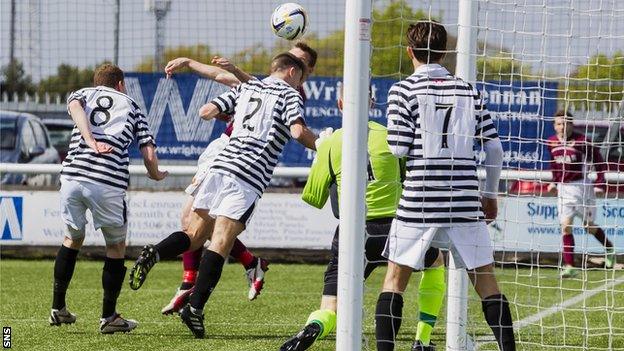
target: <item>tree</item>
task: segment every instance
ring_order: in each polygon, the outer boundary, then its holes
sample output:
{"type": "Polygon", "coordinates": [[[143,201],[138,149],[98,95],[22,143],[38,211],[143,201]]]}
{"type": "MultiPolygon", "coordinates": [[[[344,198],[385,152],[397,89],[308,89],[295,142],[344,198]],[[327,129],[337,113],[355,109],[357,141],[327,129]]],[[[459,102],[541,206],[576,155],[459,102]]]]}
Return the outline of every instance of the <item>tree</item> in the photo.
{"type": "Polygon", "coordinates": [[[496,82],[524,80],[530,80],[534,78],[531,72],[531,66],[521,61],[514,59],[512,55],[503,53],[504,54],[485,54],[480,56],[477,60],[477,81],[492,81],[496,82]]]}
{"type": "Polygon", "coordinates": [[[40,82],[37,89],[40,96],[44,95],[45,93],[52,94],[57,94],[64,96],[68,93],[88,86],[92,86],[93,84],[94,69],[89,67],[83,69],[67,64],[60,64],[57,68],[57,73],[42,80],[40,82]]]}
{"type": "MultiPolygon", "coordinates": [[[[212,52],[209,46],[205,45],[195,45],[191,46],[181,46],[165,49],[164,54],[165,58],[164,60],[165,64],[169,61],[178,57],[187,57],[203,63],[207,63],[209,64],[212,58],[212,57],[217,54],[212,52]]],[[[152,55],[143,59],[136,67],[136,72],[154,72],[154,59],[152,55]]],[[[164,67],[160,67],[156,72],[164,72],[164,67]]],[[[186,72],[191,72],[187,70],[186,72]]]]}
{"type": "Polygon", "coordinates": [[[624,101],[624,52],[618,51],[612,57],[602,54],[595,55],[589,59],[587,64],[580,66],[572,75],[569,81],[569,85],[562,96],[563,100],[568,101],[578,108],[582,106],[588,109],[592,109],[591,103],[595,103],[597,108],[604,107],[614,102],[619,102],[624,101]]]}
{"type": "Polygon", "coordinates": [[[0,94],[8,93],[8,98],[12,100],[14,92],[21,95],[26,93],[31,94],[35,92],[35,87],[30,76],[25,74],[25,71],[22,63],[18,60],[14,59],[7,65],[1,68],[2,76],[2,80],[0,83],[0,94]]]}

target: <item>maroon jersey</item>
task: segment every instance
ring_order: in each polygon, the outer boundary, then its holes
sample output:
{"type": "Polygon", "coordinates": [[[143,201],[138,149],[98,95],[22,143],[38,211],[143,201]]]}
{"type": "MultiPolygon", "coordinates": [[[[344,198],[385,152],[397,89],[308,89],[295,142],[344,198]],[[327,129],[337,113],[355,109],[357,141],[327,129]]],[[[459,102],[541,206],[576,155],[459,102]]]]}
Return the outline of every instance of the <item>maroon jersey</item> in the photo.
{"type": "Polygon", "coordinates": [[[547,146],[552,157],[551,169],[554,182],[560,182],[567,183],[586,179],[588,173],[592,164],[596,167],[597,175],[596,184],[605,184],[604,174],[606,166],[597,148],[587,141],[585,135],[574,132],[567,140],[562,141],[555,135],[547,139],[547,146]]]}

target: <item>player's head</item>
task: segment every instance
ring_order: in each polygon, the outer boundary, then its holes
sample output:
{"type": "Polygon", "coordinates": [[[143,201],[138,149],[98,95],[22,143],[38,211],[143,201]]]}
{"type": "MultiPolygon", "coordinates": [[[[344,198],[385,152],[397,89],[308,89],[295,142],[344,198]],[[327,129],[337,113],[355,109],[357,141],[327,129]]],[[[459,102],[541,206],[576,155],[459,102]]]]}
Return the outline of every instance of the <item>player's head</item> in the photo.
{"type": "Polygon", "coordinates": [[[294,55],[288,52],[287,52],[276,55],[272,60],[270,69],[271,75],[282,79],[294,88],[298,87],[301,83],[304,76],[304,72],[306,71],[306,66],[303,61],[294,55]]]}
{"type": "Polygon", "coordinates": [[[113,64],[109,63],[105,63],[96,68],[94,75],[94,86],[105,86],[119,91],[125,93],[124,73],[119,67],[113,64]]]}
{"type": "MultiPolygon", "coordinates": [[[[337,106],[342,113],[343,110],[343,98],[344,86],[340,84],[340,87],[337,102],[337,106]]],[[[372,91],[372,87],[373,86],[369,85],[369,108],[373,108],[375,103],[375,99],[373,96],[372,91]]]]}
{"type": "Polygon", "coordinates": [[[564,139],[568,138],[572,135],[573,131],[573,115],[567,111],[561,110],[556,112],[554,119],[554,128],[557,135],[560,139],[564,139]]]}
{"type": "Polygon", "coordinates": [[[420,21],[410,25],[407,31],[407,40],[408,44],[407,51],[410,58],[417,60],[420,64],[436,63],[440,62],[445,55],[447,42],[447,33],[444,26],[433,20],[420,21]]]}
{"type": "Polygon", "coordinates": [[[300,41],[295,44],[295,46],[288,51],[304,62],[307,68],[304,79],[311,75],[314,70],[318,56],[317,52],[304,42],[300,41]]]}

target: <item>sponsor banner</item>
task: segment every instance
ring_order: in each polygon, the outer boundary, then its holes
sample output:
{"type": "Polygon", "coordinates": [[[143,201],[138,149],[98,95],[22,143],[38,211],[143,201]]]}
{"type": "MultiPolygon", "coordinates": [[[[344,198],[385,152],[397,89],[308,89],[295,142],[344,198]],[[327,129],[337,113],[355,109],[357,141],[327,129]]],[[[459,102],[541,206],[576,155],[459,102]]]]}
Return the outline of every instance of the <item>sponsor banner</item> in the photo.
{"type": "MultiPolygon", "coordinates": [[[[247,229],[239,238],[249,247],[278,248],[330,249],[335,228],[338,222],[333,216],[329,207],[319,210],[301,202],[299,194],[287,194],[267,193],[262,198],[247,229]]],[[[40,191],[32,192],[12,191],[0,193],[0,221],[1,245],[60,245],[64,235],[64,226],[61,216],[59,191],[40,191]]],[[[127,197],[128,219],[128,231],[127,244],[137,246],[157,243],[171,233],[180,229],[180,214],[187,196],[179,192],[129,192],[127,197]]],[[[105,245],[101,232],[93,229],[88,223],[84,245],[105,245]]],[[[87,218],[92,223],[89,212],[87,218]]]]}
{"type": "MultiPolygon", "coordinates": [[[[127,73],[126,78],[127,90],[148,117],[149,125],[156,137],[159,159],[196,160],[209,142],[219,137],[225,128],[225,123],[216,120],[204,121],[197,116],[200,107],[228,89],[224,85],[190,74],[176,74],[173,79],[166,79],[163,74],[141,73],[127,73]]],[[[492,113],[505,149],[505,167],[517,168],[542,169],[549,156],[544,153],[544,144],[535,141],[543,140],[554,133],[549,117],[555,115],[557,82],[506,82],[501,83],[478,83],[477,87],[488,102],[488,108],[492,113]]],[[[306,98],[304,115],[308,126],[318,133],[322,128],[331,127],[336,129],[341,127],[341,114],[336,103],[342,83],[341,78],[329,77],[312,77],[303,84],[306,98]]],[[[375,102],[368,117],[386,126],[387,92],[396,80],[376,77],[371,83],[371,91],[375,102]]],[[[311,165],[314,153],[291,140],[286,146],[280,161],[281,166],[303,167],[311,165]]],[[[131,147],[130,157],[140,157],[136,147],[131,147]]]]}
{"type": "MultiPolygon", "coordinates": [[[[557,201],[556,197],[508,197],[499,199],[499,213],[497,221],[488,227],[496,250],[513,251],[557,252],[561,251],[561,229],[558,216],[557,201]]],[[[624,199],[598,199],[594,214],[594,222],[600,226],[619,252],[624,252],[624,199]]],[[[585,233],[580,219],[576,218],[574,223],[573,232],[575,239],[575,252],[604,252],[604,247],[593,236],[585,233]]]]}

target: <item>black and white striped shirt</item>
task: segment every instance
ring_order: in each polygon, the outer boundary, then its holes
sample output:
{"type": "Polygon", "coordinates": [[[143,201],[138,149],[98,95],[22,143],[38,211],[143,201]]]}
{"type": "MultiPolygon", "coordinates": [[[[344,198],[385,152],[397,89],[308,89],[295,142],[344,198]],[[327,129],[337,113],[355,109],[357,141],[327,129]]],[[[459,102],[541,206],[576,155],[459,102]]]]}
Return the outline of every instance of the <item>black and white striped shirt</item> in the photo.
{"type": "Polygon", "coordinates": [[[437,64],[422,65],[409,77],[394,84],[389,92],[387,113],[388,123],[388,142],[394,155],[407,157],[407,172],[396,218],[409,226],[428,227],[443,227],[465,225],[484,220],[484,216],[481,207],[476,162],[474,151],[475,141],[485,142],[498,136],[484,102],[475,88],[468,83],[451,75],[445,68],[437,64]]]}
{"type": "Polygon", "coordinates": [[[233,175],[250,186],[257,194],[261,196],[269,182],[284,146],[291,137],[290,126],[297,120],[303,121],[303,103],[301,95],[284,81],[274,77],[267,77],[261,81],[251,80],[236,87],[212,101],[222,113],[234,113],[233,120],[233,132],[225,149],[219,153],[211,166],[212,170],[218,173],[229,174],[233,175]]]}
{"type": "Polygon", "coordinates": [[[69,179],[96,183],[125,190],[128,186],[129,176],[128,168],[129,162],[128,147],[135,138],[140,148],[155,141],[144,116],[132,98],[114,89],[102,86],[91,88],[85,88],[72,93],[68,98],[67,103],[76,100],[80,101],[84,108],[87,116],[92,134],[97,141],[106,143],[112,146],[112,153],[98,154],[87,146],[77,127],[73,129],[68,155],[64,161],[61,173],[63,179],[69,179]]]}

